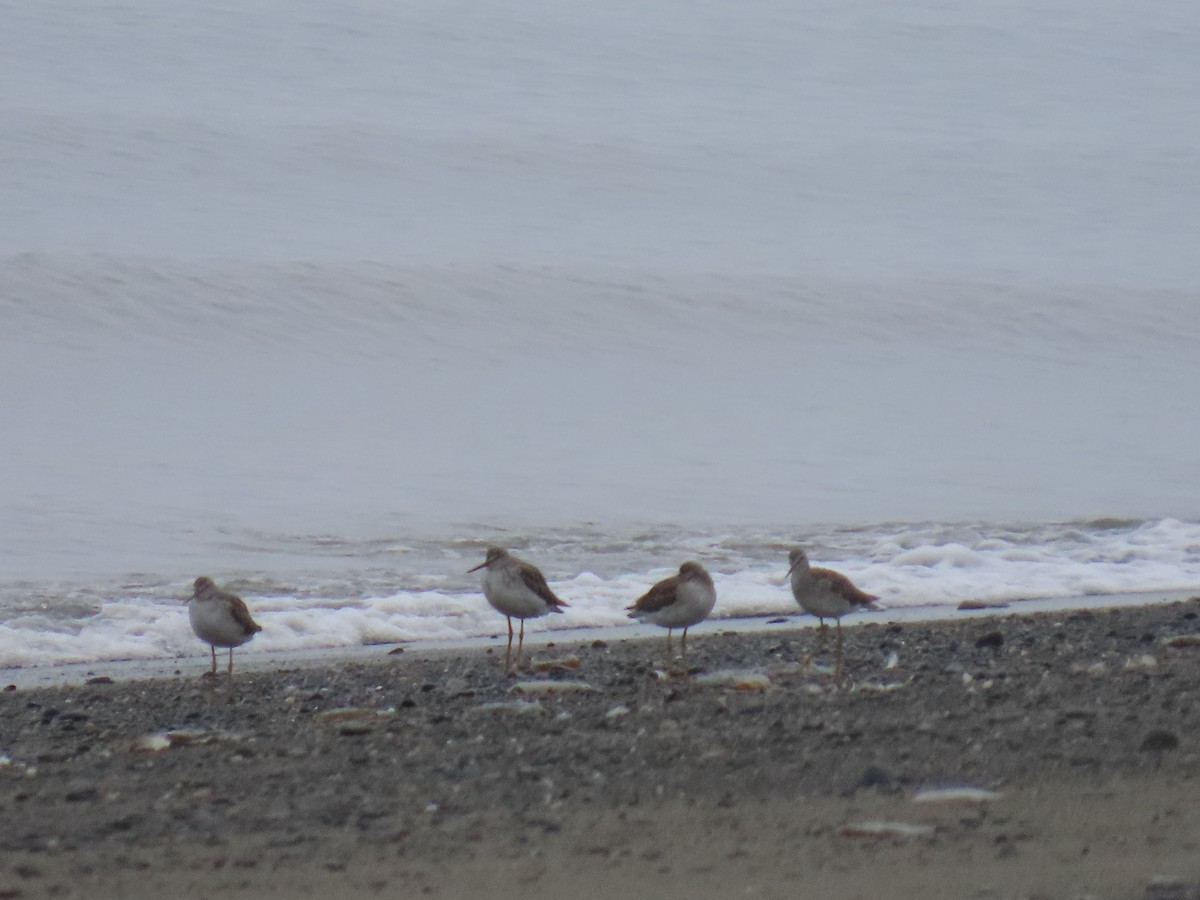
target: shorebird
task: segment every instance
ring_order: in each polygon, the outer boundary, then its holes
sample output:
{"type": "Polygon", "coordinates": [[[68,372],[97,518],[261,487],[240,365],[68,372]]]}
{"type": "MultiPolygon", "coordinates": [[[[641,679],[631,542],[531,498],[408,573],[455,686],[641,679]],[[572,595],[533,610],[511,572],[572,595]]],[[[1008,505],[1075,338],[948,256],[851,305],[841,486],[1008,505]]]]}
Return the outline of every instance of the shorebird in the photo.
{"type": "MultiPolygon", "coordinates": [[[[834,678],[840,679],[842,667],[843,637],[840,625],[841,617],[855,609],[871,607],[877,598],[858,589],[846,576],[829,569],[811,567],[805,551],[797,546],[789,552],[790,567],[788,571],[793,595],[803,610],[819,618],[820,624],[819,640],[823,640],[826,632],[825,618],[834,618],[837,624],[837,649],[834,678]]],[[[811,662],[811,653],[806,662],[811,662]]]]}
{"type": "Polygon", "coordinates": [[[709,574],[699,562],[687,561],[681,565],[678,574],[656,583],[628,609],[629,617],[668,628],[667,651],[668,666],[672,663],[671,648],[671,635],[674,628],[682,628],[681,649],[684,671],[687,672],[686,649],[686,637],[688,628],[702,621],[711,613],[716,601],[715,587],[709,574]]]}
{"type": "Polygon", "coordinates": [[[212,667],[209,674],[215,677],[217,668],[216,646],[229,647],[228,675],[232,677],[233,659],[233,648],[245,644],[262,629],[252,618],[246,605],[240,597],[218,589],[210,577],[202,576],[195,579],[193,596],[184,601],[189,604],[189,620],[194,633],[203,641],[209,643],[212,654],[212,667]]]}
{"type": "Polygon", "coordinates": [[[506,616],[508,625],[508,641],[505,660],[505,673],[510,673],[511,646],[514,633],[512,623],[514,617],[520,619],[520,629],[516,669],[520,668],[523,656],[524,621],[528,618],[536,618],[552,612],[560,614],[567,605],[553,593],[541,571],[531,564],[515,557],[502,548],[490,547],[487,551],[485,561],[469,570],[467,574],[486,568],[482,580],[482,589],[485,597],[492,607],[506,616]]]}

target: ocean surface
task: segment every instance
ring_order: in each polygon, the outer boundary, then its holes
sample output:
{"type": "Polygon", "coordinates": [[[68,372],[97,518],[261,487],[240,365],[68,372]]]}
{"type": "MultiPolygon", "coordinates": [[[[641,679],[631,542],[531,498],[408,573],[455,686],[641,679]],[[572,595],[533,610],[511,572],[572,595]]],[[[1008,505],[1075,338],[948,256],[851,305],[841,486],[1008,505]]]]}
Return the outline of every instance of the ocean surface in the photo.
{"type": "Polygon", "coordinates": [[[999,600],[1200,591],[1200,24],[1190,3],[997,3],[970,9],[927,0],[792,3],[484,1],[472,4],[198,2],[166,13],[146,0],[102,5],[53,0],[0,4],[0,533],[0,667],[203,654],[180,603],[200,573],[242,592],[264,627],[255,648],[288,651],[489,635],[504,627],[466,571],[496,542],[539,564],[572,609],[530,629],[621,625],[626,604],[689,557],[711,568],[722,618],[794,611],[783,577],[795,541],[897,609],[999,600]]]}

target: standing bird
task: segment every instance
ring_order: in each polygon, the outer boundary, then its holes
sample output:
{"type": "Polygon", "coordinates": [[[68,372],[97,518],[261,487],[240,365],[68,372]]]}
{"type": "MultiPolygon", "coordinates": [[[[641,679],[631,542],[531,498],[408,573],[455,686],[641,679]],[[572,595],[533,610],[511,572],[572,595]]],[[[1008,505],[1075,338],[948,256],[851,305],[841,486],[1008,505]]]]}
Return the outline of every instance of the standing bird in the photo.
{"type": "Polygon", "coordinates": [[[212,654],[212,667],[209,674],[215,677],[217,666],[215,647],[220,646],[229,648],[228,674],[231,679],[233,664],[233,648],[245,644],[262,629],[252,618],[246,605],[240,597],[218,589],[210,577],[202,576],[195,579],[193,596],[184,601],[189,604],[189,620],[194,633],[203,641],[209,643],[212,654]]]}
{"type": "Polygon", "coordinates": [[[671,633],[674,628],[683,628],[681,642],[684,671],[687,672],[686,649],[687,628],[702,621],[711,613],[716,601],[715,587],[711,577],[700,563],[688,560],[680,566],[679,573],[655,584],[628,609],[628,617],[668,628],[667,651],[668,667],[671,663],[671,633]]]}
{"type": "Polygon", "coordinates": [[[825,618],[834,618],[837,623],[837,649],[834,678],[840,680],[842,668],[843,638],[840,622],[841,617],[853,610],[861,608],[870,608],[877,598],[860,590],[845,576],[833,570],[811,567],[805,551],[797,546],[789,552],[790,567],[788,573],[793,594],[798,604],[807,612],[819,618],[821,632],[818,640],[823,640],[826,632],[825,618]]]}
{"type": "Polygon", "coordinates": [[[524,619],[540,617],[548,613],[561,613],[567,605],[553,593],[542,573],[534,566],[511,555],[504,548],[490,547],[483,563],[469,570],[467,574],[486,568],[482,581],[482,588],[485,598],[494,609],[506,615],[508,626],[508,640],[505,662],[505,674],[511,673],[510,663],[513,634],[512,617],[520,618],[520,630],[516,668],[520,668],[523,656],[524,619]]]}

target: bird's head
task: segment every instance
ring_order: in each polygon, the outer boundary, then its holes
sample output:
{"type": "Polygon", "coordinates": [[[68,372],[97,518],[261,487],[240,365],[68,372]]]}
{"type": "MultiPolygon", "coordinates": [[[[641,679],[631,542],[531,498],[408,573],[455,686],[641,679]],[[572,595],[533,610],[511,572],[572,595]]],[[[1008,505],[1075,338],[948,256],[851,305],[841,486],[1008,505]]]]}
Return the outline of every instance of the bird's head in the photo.
{"type": "Polygon", "coordinates": [[[509,555],[505,549],[498,547],[489,547],[484,561],[478,565],[468,570],[468,574],[472,573],[480,569],[488,567],[502,559],[506,558],[509,555]]]}

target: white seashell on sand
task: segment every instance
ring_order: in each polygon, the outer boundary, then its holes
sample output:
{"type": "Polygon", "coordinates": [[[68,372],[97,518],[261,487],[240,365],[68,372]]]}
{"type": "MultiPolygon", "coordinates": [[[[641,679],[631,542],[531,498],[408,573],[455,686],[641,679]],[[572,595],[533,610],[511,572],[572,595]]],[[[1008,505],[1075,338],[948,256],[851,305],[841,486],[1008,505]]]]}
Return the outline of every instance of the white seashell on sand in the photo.
{"type": "Polygon", "coordinates": [[[1002,799],[1001,793],[970,786],[950,786],[946,787],[930,788],[922,790],[913,796],[912,801],[916,803],[978,803],[993,802],[1002,799]]]}
{"type": "Polygon", "coordinates": [[[517,682],[510,690],[515,693],[529,695],[549,695],[567,693],[591,692],[596,689],[589,684],[581,681],[548,681],[533,681],[517,682]]]}
{"type": "Polygon", "coordinates": [[[767,691],[771,686],[771,680],[765,673],[755,671],[721,670],[716,672],[699,674],[694,680],[698,685],[722,687],[728,687],[740,691],[767,691]]]}
{"type": "Polygon", "coordinates": [[[919,824],[895,821],[866,821],[844,825],[837,832],[840,837],[861,838],[900,838],[907,839],[933,836],[935,830],[932,826],[919,824]]]}

